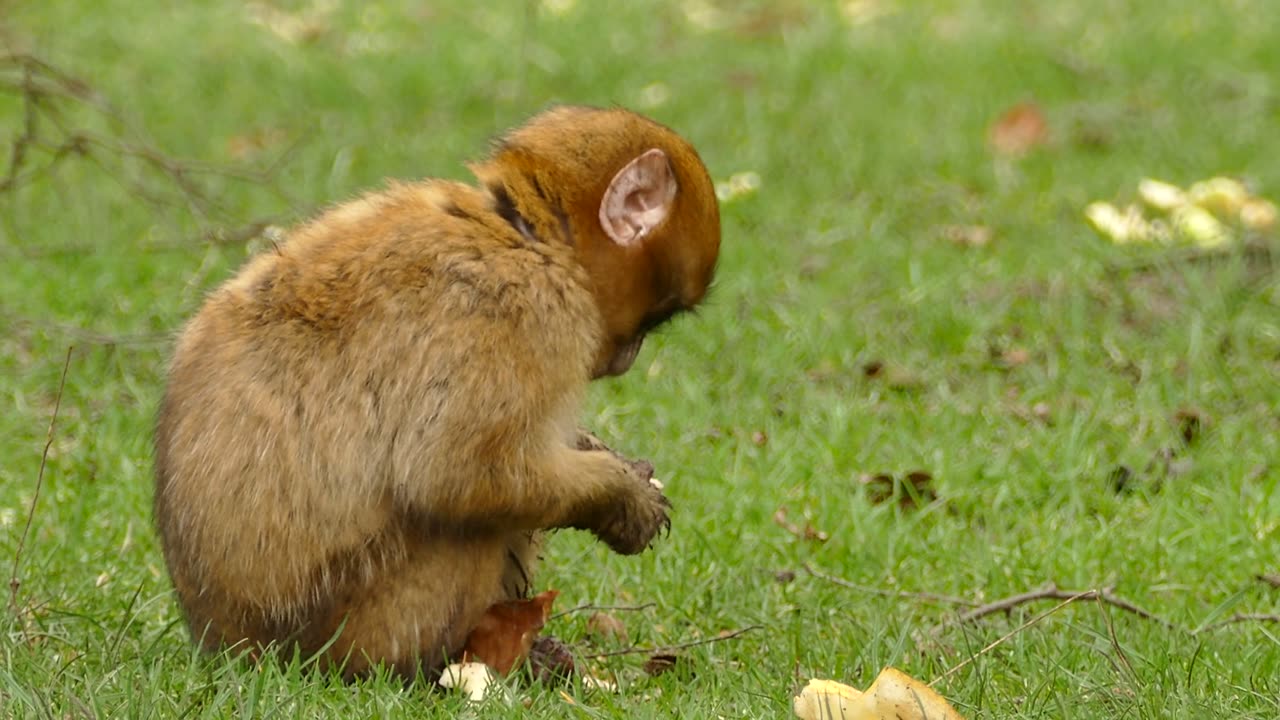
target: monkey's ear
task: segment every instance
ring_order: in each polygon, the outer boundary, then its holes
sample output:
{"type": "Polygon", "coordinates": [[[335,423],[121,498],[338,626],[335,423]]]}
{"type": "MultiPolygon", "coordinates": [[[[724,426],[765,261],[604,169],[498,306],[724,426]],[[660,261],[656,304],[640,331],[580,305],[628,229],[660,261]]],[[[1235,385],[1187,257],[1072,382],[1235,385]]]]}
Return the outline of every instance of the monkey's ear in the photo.
{"type": "Polygon", "coordinates": [[[615,175],[604,194],[599,211],[599,219],[606,234],[617,244],[624,247],[635,245],[663,222],[669,214],[677,191],[677,183],[666,154],[661,149],[650,149],[631,161],[615,175]]]}

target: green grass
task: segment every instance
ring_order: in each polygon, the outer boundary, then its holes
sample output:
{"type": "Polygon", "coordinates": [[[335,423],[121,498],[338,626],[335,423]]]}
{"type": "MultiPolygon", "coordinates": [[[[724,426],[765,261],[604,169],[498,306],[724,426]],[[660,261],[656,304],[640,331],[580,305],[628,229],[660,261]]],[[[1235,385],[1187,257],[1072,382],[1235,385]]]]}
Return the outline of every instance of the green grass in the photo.
{"type": "MultiPolygon", "coordinates": [[[[869,588],[992,600],[1054,582],[1072,590],[1104,586],[1183,629],[1244,613],[1280,613],[1280,591],[1254,579],[1280,570],[1280,290],[1274,262],[1238,253],[1191,263],[1164,249],[1111,247],[1089,231],[1080,212],[1094,198],[1127,200],[1145,175],[1185,184],[1215,174],[1239,175],[1273,198],[1280,194],[1280,30],[1264,0],[1042,3],[881,1],[889,15],[852,27],[830,2],[723,3],[719,27],[701,28],[678,2],[578,3],[563,16],[527,3],[389,3],[331,8],[315,40],[294,44],[249,21],[242,3],[145,4],[108,0],[89,9],[74,3],[10,3],[3,36],[82,78],[120,109],[122,124],[63,98],[63,122],[194,162],[261,170],[283,155],[267,182],[197,175],[210,207],[192,209],[168,177],[135,158],[68,159],[0,201],[0,568],[19,552],[67,346],[74,346],[42,488],[20,556],[17,603],[0,622],[0,714],[9,717],[453,717],[464,701],[376,678],[350,687],[282,661],[258,668],[194,653],[178,619],[150,521],[150,433],[171,332],[247,257],[245,243],[208,243],[211,234],[265,217],[285,224],[391,177],[460,176],[492,135],[552,102],[615,103],[642,108],[692,138],[717,178],[754,170],[762,188],[725,206],[722,271],[709,307],[650,343],[631,375],[595,387],[583,420],[622,450],[654,460],[676,506],[672,534],[642,558],[618,558],[580,534],[556,535],[537,585],[562,591],[560,605],[655,603],[623,617],[636,644],[670,645],[756,624],[761,630],[687,651],[693,673],[646,677],[638,655],[593,664],[622,683],[619,695],[522,687],[529,717],[785,717],[798,680],[818,676],[865,684],[886,664],[931,680],[1050,605],[1046,602],[931,633],[961,608],[843,588],[803,573],[803,563],[869,588]],[[994,161],[985,144],[986,127],[1003,109],[1029,99],[1046,110],[1052,141],[1020,161],[994,161]],[[869,502],[860,475],[928,470],[940,500],[919,510],[869,502]],[[830,535],[824,544],[796,538],[771,519],[779,507],[830,535]],[[941,238],[951,224],[990,227],[990,245],[964,248],[941,238]],[[1175,413],[1192,407],[1209,421],[1184,449],[1175,413]],[[270,140],[260,155],[233,157],[236,140],[257,133],[270,140]],[[1119,464],[1135,471],[1134,492],[1114,493],[1109,477],[1119,464]],[[1025,348],[1028,362],[1003,368],[992,354],[1025,348]],[[667,102],[645,109],[646,87],[661,81],[667,102]],[[1147,466],[1173,448],[1177,473],[1147,466]],[[129,182],[177,203],[149,204],[129,182]],[[872,360],[890,370],[868,378],[872,360]]],[[[1240,623],[1196,635],[1081,601],[1014,635],[937,686],[968,718],[1280,717],[1280,624],[1240,623]]],[[[555,620],[547,630],[592,653],[621,645],[586,641],[582,614],[555,620]]],[[[22,126],[17,95],[0,93],[0,136],[7,145],[22,126]]],[[[476,717],[508,717],[508,709],[484,706],[476,717]]],[[[313,6],[282,2],[280,10],[316,13],[313,6]]]]}

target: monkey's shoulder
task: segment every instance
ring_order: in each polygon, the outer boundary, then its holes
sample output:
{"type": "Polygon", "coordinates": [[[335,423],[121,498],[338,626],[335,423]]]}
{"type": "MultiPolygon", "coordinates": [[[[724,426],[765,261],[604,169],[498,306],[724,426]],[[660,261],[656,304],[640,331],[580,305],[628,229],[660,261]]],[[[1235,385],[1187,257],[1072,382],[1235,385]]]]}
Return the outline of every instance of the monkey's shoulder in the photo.
{"type": "Polygon", "coordinates": [[[498,212],[492,196],[477,188],[456,182],[434,180],[399,184],[336,206],[294,230],[283,244],[252,259],[213,299],[264,321],[297,321],[321,331],[374,320],[388,312],[431,323],[441,316],[473,315],[521,320],[531,313],[555,316],[557,310],[577,318],[594,312],[587,277],[567,246],[528,239],[498,212]]]}

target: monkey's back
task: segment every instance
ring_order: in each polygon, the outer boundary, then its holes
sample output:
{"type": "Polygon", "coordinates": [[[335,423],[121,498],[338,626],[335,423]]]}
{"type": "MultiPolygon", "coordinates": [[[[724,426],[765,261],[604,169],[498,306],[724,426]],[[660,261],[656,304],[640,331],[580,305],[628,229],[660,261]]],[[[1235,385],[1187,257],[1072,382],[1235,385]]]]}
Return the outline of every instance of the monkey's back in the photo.
{"type": "MultiPolygon", "coordinates": [[[[531,242],[495,212],[490,197],[465,185],[436,182],[393,187],[336,208],[295,231],[277,250],[263,252],[211,296],[178,338],[156,430],[156,516],[168,568],[194,633],[208,643],[281,640],[311,613],[341,609],[342,594],[368,590],[359,583],[415,554],[484,551],[501,559],[511,541],[499,528],[458,529],[431,520],[433,508],[411,507],[414,483],[468,483],[484,475],[485,454],[534,429],[521,421],[555,412],[514,405],[506,389],[536,381],[548,386],[526,396],[561,405],[570,417],[598,340],[590,326],[564,327],[562,318],[592,317],[596,311],[580,269],[565,248],[531,242]]],[[[460,613],[447,570],[460,561],[440,561],[441,607],[460,613]]],[[[474,586],[484,560],[453,573],[474,586]]],[[[494,600],[481,589],[473,603],[494,600]]],[[[495,587],[502,571],[488,569],[495,587]]]]}

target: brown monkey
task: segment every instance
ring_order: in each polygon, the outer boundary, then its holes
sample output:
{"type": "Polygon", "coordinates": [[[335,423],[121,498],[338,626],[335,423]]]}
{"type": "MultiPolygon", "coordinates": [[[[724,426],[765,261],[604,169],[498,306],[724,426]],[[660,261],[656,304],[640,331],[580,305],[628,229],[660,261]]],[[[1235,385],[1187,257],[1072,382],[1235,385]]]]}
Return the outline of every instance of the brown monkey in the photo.
{"type": "Polygon", "coordinates": [[[499,141],[489,158],[472,166],[479,186],[443,181],[399,184],[336,207],[294,230],[279,247],[256,257],[211,296],[178,337],[156,428],[156,518],[166,562],[190,628],[204,648],[285,646],[357,676],[380,662],[406,675],[434,671],[455,654],[487,607],[526,592],[541,529],[586,528],[620,554],[640,553],[667,522],[667,504],[646,463],[630,463],[576,430],[575,415],[588,380],[627,371],[648,331],[701,301],[713,276],[721,236],[712,182],[693,147],[665,126],[624,110],[560,107],[537,116],[499,141]]]}

